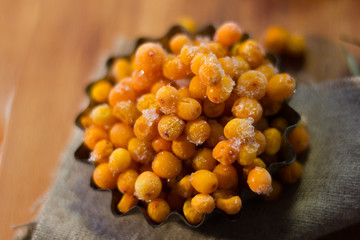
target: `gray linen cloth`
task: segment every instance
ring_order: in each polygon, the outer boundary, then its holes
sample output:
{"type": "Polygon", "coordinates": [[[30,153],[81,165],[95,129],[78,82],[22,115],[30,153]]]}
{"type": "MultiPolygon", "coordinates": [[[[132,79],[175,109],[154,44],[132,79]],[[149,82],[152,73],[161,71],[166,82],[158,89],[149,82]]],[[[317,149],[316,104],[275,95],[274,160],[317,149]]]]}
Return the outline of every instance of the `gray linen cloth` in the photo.
{"type": "Polygon", "coordinates": [[[298,85],[296,93],[290,103],[303,117],[307,123],[307,127],[311,136],[310,151],[304,166],[302,179],[297,185],[286,188],[283,195],[277,200],[269,203],[256,199],[244,204],[240,218],[233,222],[224,217],[216,217],[208,219],[202,226],[196,229],[191,229],[181,222],[175,219],[158,228],[151,228],[140,213],[117,218],[110,212],[111,193],[95,191],[88,186],[93,166],[76,161],[73,156],[75,150],[82,141],[82,131],[77,128],[62,161],[58,176],[37,219],[36,227],[33,233],[33,239],[220,239],[314,239],[351,225],[360,222],[360,119],[359,115],[360,105],[360,78],[349,78],[333,81],[318,83],[303,83],[298,85]]]}

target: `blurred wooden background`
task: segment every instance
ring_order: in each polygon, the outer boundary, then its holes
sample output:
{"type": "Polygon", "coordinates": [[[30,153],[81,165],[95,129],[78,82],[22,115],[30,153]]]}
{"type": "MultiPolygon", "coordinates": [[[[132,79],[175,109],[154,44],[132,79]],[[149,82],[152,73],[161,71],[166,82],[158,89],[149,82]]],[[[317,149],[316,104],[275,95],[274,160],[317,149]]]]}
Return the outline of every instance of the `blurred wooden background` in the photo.
{"type": "Polygon", "coordinates": [[[360,40],[359,24],[360,20],[360,2],[353,0],[313,0],[289,1],[285,0],[237,1],[211,0],[203,1],[181,0],[108,0],[104,1],[92,0],[64,0],[52,1],[44,0],[18,1],[0,0],[0,133],[0,239],[10,239],[14,232],[9,227],[28,222],[36,216],[38,203],[53,181],[62,151],[66,148],[66,144],[73,128],[76,114],[82,109],[85,98],[84,88],[92,80],[91,76],[94,71],[114,47],[115,40],[122,36],[132,39],[141,36],[160,36],[181,17],[188,16],[194,19],[199,27],[209,23],[218,24],[226,20],[233,20],[239,23],[245,31],[251,32],[255,38],[260,38],[264,30],[271,24],[281,25],[293,31],[309,35],[317,35],[336,41],[342,36],[348,36],[360,40]]]}

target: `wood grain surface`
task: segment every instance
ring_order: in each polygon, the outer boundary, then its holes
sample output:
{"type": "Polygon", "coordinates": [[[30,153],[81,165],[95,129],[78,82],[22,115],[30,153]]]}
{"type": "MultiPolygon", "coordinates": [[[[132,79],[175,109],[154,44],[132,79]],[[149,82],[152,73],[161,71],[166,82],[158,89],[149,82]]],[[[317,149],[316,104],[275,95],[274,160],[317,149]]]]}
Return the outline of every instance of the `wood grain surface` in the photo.
{"type": "Polygon", "coordinates": [[[96,68],[112,50],[117,39],[124,36],[131,39],[141,36],[160,36],[181,17],[190,16],[201,26],[211,23],[218,24],[226,20],[233,20],[239,23],[245,31],[251,32],[255,38],[261,38],[263,32],[270,24],[277,24],[299,33],[324,37],[336,41],[344,35],[360,41],[360,33],[358,26],[360,19],[359,11],[360,7],[359,1],[351,0],[315,0],[289,1],[283,0],[239,1],[209,0],[205,1],[177,0],[166,1],[156,0],[130,0],[126,1],[114,0],[99,1],[95,0],[59,0],[55,1],[41,0],[0,0],[0,9],[0,142],[0,239],[10,239],[14,233],[10,226],[26,223],[35,217],[43,195],[50,186],[54,178],[61,154],[74,127],[75,116],[82,109],[85,98],[84,88],[92,80],[91,76],[96,68]]]}

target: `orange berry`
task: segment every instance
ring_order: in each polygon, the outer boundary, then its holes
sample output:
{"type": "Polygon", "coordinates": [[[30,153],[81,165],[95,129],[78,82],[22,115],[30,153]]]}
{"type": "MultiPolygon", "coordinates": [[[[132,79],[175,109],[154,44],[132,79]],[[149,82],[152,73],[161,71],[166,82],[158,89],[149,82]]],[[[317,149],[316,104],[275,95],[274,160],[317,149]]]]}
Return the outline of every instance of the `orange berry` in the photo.
{"type": "Polygon", "coordinates": [[[129,211],[130,209],[138,204],[138,199],[134,196],[130,194],[124,194],[121,199],[117,206],[118,209],[121,213],[125,213],[129,211]]]}
{"type": "Polygon", "coordinates": [[[221,79],[225,74],[224,70],[222,68],[220,63],[217,59],[216,56],[210,56],[205,59],[204,63],[200,66],[199,70],[198,75],[202,83],[206,85],[207,86],[214,86],[218,84],[221,80],[221,79]]]}
{"type": "Polygon", "coordinates": [[[183,34],[177,34],[171,38],[169,42],[169,45],[171,50],[174,54],[178,54],[180,53],[182,48],[186,45],[190,45],[191,44],[191,40],[190,39],[187,35],[183,34]]]}
{"type": "Polygon", "coordinates": [[[195,225],[200,223],[203,219],[204,218],[204,214],[198,212],[191,204],[191,199],[189,199],[184,203],[183,208],[183,212],[186,219],[190,224],[195,225]]]}
{"type": "Polygon", "coordinates": [[[160,109],[163,113],[168,114],[172,114],[176,113],[176,109],[177,103],[179,99],[179,94],[176,88],[175,88],[171,86],[164,86],[157,91],[156,95],[156,99],[160,106],[160,109]]]}
{"type": "Polygon", "coordinates": [[[217,85],[209,87],[209,85],[206,90],[206,94],[208,98],[211,102],[217,103],[221,103],[226,101],[230,96],[234,87],[235,83],[230,77],[226,76],[222,77],[220,82],[217,85]]]}
{"type": "Polygon", "coordinates": [[[205,99],[203,106],[203,111],[206,116],[211,118],[215,118],[220,116],[223,114],[225,106],[225,103],[214,103],[207,99],[205,99]]]}
{"type": "Polygon", "coordinates": [[[186,120],[194,120],[200,116],[202,111],[202,108],[199,102],[192,98],[181,98],[177,103],[177,114],[181,119],[186,120]]]}
{"type": "Polygon", "coordinates": [[[160,179],[155,173],[148,171],[144,171],[146,172],[141,173],[136,180],[135,185],[135,195],[139,198],[137,199],[148,201],[146,200],[151,200],[155,199],[160,195],[162,188],[162,184],[160,179]]]}
{"type": "Polygon", "coordinates": [[[194,209],[200,213],[211,213],[215,207],[215,202],[213,198],[213,197],[208,194],[205,194],[201,193],[196,195],[191,199],[191,204],[194,209]]]}
{"type": "Polygon", "coordinates": [[[163,68],[163,73],[165,77],[171,80],[173,80],[185,78],[189,75],[191,71],[189,65],[185,65],[181,60],[180,57],[175,57],[170,59],[169,59],[164,63],[163,68]]]}
{"type": "Polygon", "coordinates": [[[160,120],[158,124],[158,131],[161,137],[165,139],[166,140],[171,141],[176,139],[181,135],[183,131],[185,126],[185,122],[174,115],[164,115],[160,120]]]}
{"type": "Polygon", "coordinates": [[[269,155],[273,155],[277,153],[280,149],[282,140],[280,131],[274,128],[267,128],[263,133],[265,137],[266,141],[265,153],[269,155]]]}
{"type": "Polygon", "coordinates": [[[211,128],[210,130],[210,125],[204,120],[200,119],[196,119],[196,120],[189,121],[187,122],[185,127],[185,131],[187,138],[190,142],[195,144],[198,145],[203,144],[210,136],[211,128]]]}
{"type": "Polygon", "coordinates": [[[253,119],[255,123],[261,119],[263,110],[261,104],[255,99],[245,97],[244,97],[237,99],[232,108],[232,110],[233,116],[237,118],[249,118],[249,117],[253,119]]]}
{"type": "Polygon", "coordinates": [[[117,58],[119,59],[115,59],[111,67],[111,75],[115,77],[116,81],[118,81],[122,79],[131,75],[131,67],[130,63],[127,59],[123,58],[117,58]]]}
{"type": "Polygon", "coordinates": [[[135,137],[133,130],[131,127],[123,123],[116,123],[118,124],[114,124],[110,131],[110,139],[114,146],[118,148],[119,147],[126,148],[128,145],[129,140],[134,137],[135,137]]]}
{"type": "Polygon", "coordinates": [[[130,85],[136,92],[141,93],[150,91],[151,88],[154,83],[159,79],[160,75],[157,73],[155,74],[151,72],[146,72],[143,70],[134,70],[131,77],[130,85]]]}
{"type": "Polygon", "coordinates": [[[206,98],[206,85],[202,83],[199,77],[195,76],[194,76],[190,82],[189,88],[190,94],[191,97],[197,99],[202,99],[206,98]]]}
{"type": "Polygon", "coordinates": [[[213,150],[213,152],[212,154],[215,159],[224,165],[229,165],[236,161],[237,156],[238,152],[238,149],[234,147],[232,143],[228,140],[222,140],[217,144],[213,150]]]}
{"type": "Polygon", "coordinates": [[[274,76],[277,74],[278,74],[278,70],[270,61],[269,63],[265,63],[260,66],[257,68],[255,70],[260,72],[264,74],[264,75],[268,81],[274,76]]]}
{"type": "Polygon", "coordinates": [[[116,187],[116,183],[118,175],[114,175],[110,170],[107,163],[102,163],[95,167],[92,177],[92,178],[94,182],[99,188],[104,189],[113,189],[116,187]]]}
{"type": "Polygon", "coordinates": [[[129,142],[127,147],[131,157],[134,161],[144,164],[148,163],[152,161],[155,154],[154,150],[152,149],[151,142],[150,142],[136,138],[132,138],[129,142]]]}
{"type": "Polygon", "coordinates": [[[296,83],[294,79],[290,75],[286,74],[278,74],[271,78],[268,83],[266,90],[266,94],[270,101],[281,101],[285,100],[289,98],[293,95],[295,89],[296,83]]]}
{"type": "Polygon", "coordinates": [[[124,123],[129,125],[133,125],[138,117],[140,117],[141,113],[138,110],[135,103],[131,101],[120,101],[122,102],[118,102],[113,109],[113,115],[118,119],[124,123]]]}
{"type": "Polygon", "coordinates": [[[212,148],[220,141],[225,139],[224,135],[223,134],[223,126],[215,120],[211,120],[209,121],[210,129],[211,129],[210,136],[206,141],[207,146],[212,148]]]}
{"type": "Polygon", "coordinates": [[[293,184],[297,182],[300,178],[302,174],[302,164],[296,161],[295,162],[287,166],[282,168],[279,172],[280,179],[284,182],[289,184],[293,184]]]}
{"type": "Polygon", "coordinates": [[[177,183],[176,187],[176,191],[179,196],[185,199],[186,199],[190,198],[193,194],[194,193],[194,189],[192,185],[190,180],[190,176],[189,175],[186,175],[177,183]]]}
{"type": "Polygon", "coordinates": [[[240,77],[240,75],[249,70],[250,70],[249,64],[242,58],[238,56],[236,57],[227,57],[220,58],[219,61],[221,65],[224,70],[225,74],[229,76],[234,79],[236,79],[240,77]]]}
{"type": "Polygon", "coordinates": [[[225,46],[230,46],[234,44],[240,40],[242,36],[242,31],[241,29],[236,23],[232,22],[227,22],[223,24],[217,29],[217,30],[214,37],[215,40],[225,46]]]}
{"type": "Polygon", "coordinates": [[[97,102],[102,102],[102,103],[107,101],[109,94],[113,86],[112,85],[110,82],[104,79],[97,82],[92,85],[90,91],[90,95],[91,99],[93,99],[97,102]]]}
{"type": "Polygon", "coordinates": [[[266,139],[263,133],[260,131],[256,129],[255,128],[255,133],[254,138],[255,142],[258,144],[257,152],[257,156],[261,154],[265,151],[266,145],[266,139]]]}
{"type": "Polygon", "coordinates": [[[170,207],[168,203],[164,200],[160,198],[158,198],[153,200],[148,204],[147,210],[148,216],[149,214],[150,219],[157,223],[163,223],[170,213],[170,207]]]}
{"type": "Polygon", "coordinates": [[[304,127],[298,126],[290,133],[290,134],[288,137],[289,140],[296,153],[298,154],[305,151],[308,148],[309,144],[309,135],[304,127]]]}
{"type": "Polygon", "coordinates": [[[230,165],[224,165],[220,163],[213,169],[214,174],[215,173],[218,180],[218,188],[225,189],[235,188],[237,186],[238,182],[238,175],[236,170],[234,166],[230,165]]]}
{"type": "Polygon", "coordinates": [[[218,185],[218,180],[215,173],[212,172],[207,170],[202,169],[195,172],[190,175],[190,180],[191,184],[195,190],[201,193],[205,193],[209,194],[213,192],[217,189],[218,185]]]}
{"type": "Polygon", "coordinates": [[[96,163],[103,163],[108,161],[109,157],[113,151],[113,147],[112,143],[108,140],[104,139],[96,143],[96,144],[93,151],[91,153],[90,160],[95,162],[96,163]]]}
{"type": "Polygon", "coordinates": [[[238,52],[241,57],[247,61],[252,69],[256,68],[256,67],[260,66],[263,61],[265,53],[264,49],[263,49],[257,41],[250,39],[242,43],[239,47],[238,52]]]}
{"type": "Polygon", "coordinates": [[[175,140],[172,141],[172,145],[171,148],[174,154],[179,158],[183,160],[188,159],[190,159],[196,152],[196,146],[188,140],[187,140],[185,135],[183,135],[181,136],[175,140]]]}
{"type": "Polygon", "coordinates": [[[134,132],[136,137],[142,140],[149,141],[150,141],[156,137],[158,133],[157,131],[157,127],[156,120],[158,119],[148,119],[146,115],[141,115],[136,121],[134,127],[134,132]]]}
{"type": "Polygon", "coordinates": [[[163,63],[164,63],[166,54],[164,50],[160,44],[152,43],[145,43],[138,47],[138,48],[135,54],[135,59],[134,61],[136,70],[143,70],[148,73],[161,71],[163,63]]]}
{"type": "Polygon", "coordinates": [[[255,135],[254,130],[254,128],[252,124],[253,123],[253,119],[252,118],[242,119],[238,118],[234,118],[228,122],[224,128],[224,133],[225,137],[229,139],[233,138],[244,139],[248,139],[254,136],[255,135]]]}
{"type": "Polygon", "coordinates": [[[272,187],[271,184],[272,180],[271,176],[267,170],[263,168],[259,167],[256,167],[250,171],[247,180],[247,182],[249,186],[252,191],[258,194],[268,194],[272,191],[272,187]]]}
{"type": "Polygon", "coordinates": [[[251,70],[241,75],[241,76],[238,80],[236,89],[238,96],[243,97],[253,98],[258,100],[265,96],[266,90],[268,83],[266,78],[264,74],[258,71],[252,70],[251,70]]]}
{"type": "Polygon", "coordinates": [[[236,214],[240,211],[242,206],[242,202],[239,196],[232,196],[234,197],[226,198],[218,198],[216,201],[216,207],[221,210],[230,215],[232,215],[236,214]]]}
{"type": "Polygon", "coordinates": [[[267,29],[267,30],[265,34],[265,47],[268,51],[279,54],[284,52],[287,46],[289,39],[290,35],[286,29],[276,26],[272,26],[267,29]]]}
{"type": "Polygon", "coordinates": [[[201,64],[202,66],[209,55],[205,55],[205,54],[200,53],[196,55],[195,55],[191,62],[191,63],[190,67],[192,72],[196,75],[200,74],[199,73],[199,70],[201,66],[201,64]]]}
{"type": "Polygon", "coordinates": [[[205,169],[206,170],[212,171],[216,165],[217,161],[213,158],[212,154],[212,150],[208,148],[201,148],[203,149],[199,149],[194,157],[193,156],[192,162],[192,166],[194,169],[195,170],[205,169]]]}
{"type": "Polygon", "coordinates": [[[102,140],[110,138],[109,137],[107,131],[105,130],[101,127],[95,126],[91,126],[93,127],[90,127],[85,130],[84,137],[83,137],[85,145],[92,150],[93,150],[98,142],[102,140]]]}
{"type": "Polygon", "coordinates": [[[209,49],[217,58],[221,58],[225,57],[228,53],[228,49],[219,43],[215,42],[209,42],[205,44],[209,49]]]}
{"type": "Polygon", "coordinates": [[[117,180],[117,186],[120,192],[124,194],[133,194],[135,190],[135,184],[136,180],[139,175],[137,171],[133,169],[129,169],[124,172],[120,174],[117,180]]]}
{"type": "Polygon", "coordinates": [[[120,82],[121,83],[116,84],[110,92],[109,95],[109,104],[113,107],[115,106],[117,102],[124,101],[129,101],[127,100],[135,101],[136,99],[136,95],[133,89],[126,85],[120,82]]]}
{"type": "Polygon", "coordinates": [[[166,179],[175,177],[180,174],[180,173],[182,169],[182,165],[180,160],[170,152],[164,151],[159,153],[158,153],[152,163],[152,170],[153,170],[155,174],[162,178],[166,178],[166,179]]]}
{"type": "Polygon", "coordinates": [[[171,141],[168,141],[161,137],[158,137],[152,141],[152,145],[153,149],[157,152],[166,151],[171,151],[171,143],[172,145],[171,141]]]}
{"type": "Polygon", "coordinates": [[[128,169],[131,163],[131,158],[130,154],[127,149],[123,148],[117,148],[119,149],[115,149],[110,156],[108,165],[110,170],[113,174],[117,174],[121,172],[123,172],[128,169]]]}

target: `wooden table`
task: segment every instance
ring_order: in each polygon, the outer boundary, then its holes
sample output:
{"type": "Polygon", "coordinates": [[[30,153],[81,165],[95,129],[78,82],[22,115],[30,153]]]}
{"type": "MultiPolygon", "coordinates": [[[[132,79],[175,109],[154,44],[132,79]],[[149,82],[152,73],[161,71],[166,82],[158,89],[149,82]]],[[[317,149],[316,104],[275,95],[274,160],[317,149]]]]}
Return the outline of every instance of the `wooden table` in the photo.
{"type": "Polygon", "coordinates": [[[210,23],[218,24],[226,20],[233,20],[239,23],[245,31],[251,32],[255,38],[260,38],[264,30],[271,24],[278,24],[299,33],[317,35],[337,40],[344,35],[359,39],[360,6],[359,1],[349,0],[283,1],[279,0],[243,1],[234,0],[230,1],[215,0],[202,1],[180,0],[163,1],[159,0],[107,1],[90,0],[86,1],[61,0],[55,1],[40,0],[24,1],[0,0],[0,7],[0,83],[0,206],[0,239],[9,239],[14,233],[10,226],[21,224],[32,220],[35,216],[42,198],[54,179],[61,154],[65,148],[74,125],[75,116],[82,109],[85,98],[84,88],[91,80],[92,73],[112,50],[117,39],[123,35],[132,39],[141,36],[160,36],[181,17],[190,16],[201,26],[210,23]]]}

